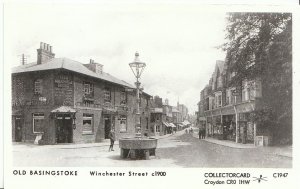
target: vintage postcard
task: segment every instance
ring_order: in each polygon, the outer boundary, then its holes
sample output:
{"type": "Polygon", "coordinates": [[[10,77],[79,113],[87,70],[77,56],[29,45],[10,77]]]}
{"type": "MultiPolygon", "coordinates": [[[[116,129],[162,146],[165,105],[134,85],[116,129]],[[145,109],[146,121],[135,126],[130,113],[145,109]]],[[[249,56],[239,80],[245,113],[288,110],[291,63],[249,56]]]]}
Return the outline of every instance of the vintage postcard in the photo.
{"type": "Polygon", "coordinates": [[[299,75],[298,54],[299,8],[288,6],[248,6],[210,5],[191,3],[78,3],[4,4],[4,108],[4,144],[5,188],[97,188],[101,187],[120,188],[206,188],[211,187],[226,188],[261,187],[296,188],[297,166],[298,115],[299,75]]]}

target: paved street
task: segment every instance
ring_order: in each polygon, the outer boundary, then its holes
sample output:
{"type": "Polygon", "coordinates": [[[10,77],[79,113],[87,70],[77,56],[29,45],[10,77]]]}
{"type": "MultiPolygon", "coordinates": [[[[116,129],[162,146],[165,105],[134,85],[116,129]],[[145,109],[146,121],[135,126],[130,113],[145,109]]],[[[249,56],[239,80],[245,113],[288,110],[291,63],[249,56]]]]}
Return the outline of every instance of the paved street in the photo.
{"type": "Polygon", "coordinates": [[[14,145],[14,164],[17,166],[56,166],[63,167],[67,166],[92,167],[96,166],[115,167],[239,167],[284,168],[288,168],[292,167],[292,158],[287,157],[274,154],[271,148],[255,148],[241,149],[224,146],[197,139],[188,134],[183,134],[182,132],[166,138],[159,139],[158,143],[157,156],[153,157],[149,160],[124,160],[119,157],[120,151],[117,144],[114,152],[108,152],[108,146],[83,146],[79,147],[74,145],[70,145],[66,148],[59,145],[54,146],[18,145],[20,144],[14,145]]]}

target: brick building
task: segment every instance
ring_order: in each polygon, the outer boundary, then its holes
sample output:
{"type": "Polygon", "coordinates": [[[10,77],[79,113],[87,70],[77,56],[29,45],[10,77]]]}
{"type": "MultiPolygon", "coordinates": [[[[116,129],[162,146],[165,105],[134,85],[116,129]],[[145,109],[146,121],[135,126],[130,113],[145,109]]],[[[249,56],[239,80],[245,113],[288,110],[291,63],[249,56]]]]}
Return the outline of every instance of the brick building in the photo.
{"type": "Polygon", "coordinates": [[[241,83],[241,86],[238,88],[230,84],[236,73],[227,71],[228,62],[221,61],[217,61],[215,67],[214,71],[208,85],[201,91],[200,97],[200,101],[198,104],[198,123],[206,127],[206,133],[208,136],[226,140],[232,140],[236,142],[250,143],[254,143],[257,135],[257,123],[251,119],[251,113],[260,108],[260,105],[262,93],[261,92],[262,88],[260,78],[256,78],[251,80],[244,79],[241,83]]]}
{"type": "MultiPolygon", "coordinates": [[[[103,65],[96,63],[92,60],[87,65],[67,58],[55,58],[55,54],[52,51],[52,47],[42,42],[37,50],[37,62],[32,63],[19,66],[12,69],[12,140],[18,142],[36,142],[40,139],[40,143],[48,144],[67,143],[76,143],[99,142],[108,138],[108,134],[111,129],[115,129],[116,138],[125,137],[134,135],[137,121],[135,116],[136,110],[136,96],[134,87],[122,80],[118,79],[103,71],[103,65]]],[[[139,102],[141,106],[141,130],[145,136],[149,132],[150,110],[149,106],[150,94],[142,93],[139,102]]]]}

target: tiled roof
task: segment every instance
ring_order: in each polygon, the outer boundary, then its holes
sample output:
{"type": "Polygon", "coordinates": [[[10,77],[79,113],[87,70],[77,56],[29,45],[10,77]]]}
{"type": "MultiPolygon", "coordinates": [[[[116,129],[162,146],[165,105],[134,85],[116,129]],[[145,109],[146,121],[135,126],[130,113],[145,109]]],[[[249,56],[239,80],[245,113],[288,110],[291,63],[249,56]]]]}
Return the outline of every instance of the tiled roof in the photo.
{"type": "Polygon", "coordinates": [[[64,69],[89,76],[107,81],[124,86],[131,88],[133,88],[133,86],[128,83],[113,76],[107,73],[103,72],[101,73],[103,74],[97,74],[94,72],[90,70],[81,63],[67,58],[54,58],[49,61],[45,63],[41,64],[38,65],[36,62],[12,68],[12,73],[17,73],[28,72],[39,71],[57,69],[64,69]]]}

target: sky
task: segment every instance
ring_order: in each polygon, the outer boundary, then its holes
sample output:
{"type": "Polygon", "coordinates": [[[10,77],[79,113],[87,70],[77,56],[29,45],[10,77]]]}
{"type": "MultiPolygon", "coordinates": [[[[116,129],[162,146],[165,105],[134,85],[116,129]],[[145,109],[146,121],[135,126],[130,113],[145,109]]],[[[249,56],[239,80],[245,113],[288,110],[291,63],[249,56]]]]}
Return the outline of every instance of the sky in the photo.
{"type": "Polygon", "coordinates": [[[66,57],[84,63],[88,63],[90,58],[104,65],[104,71],[130,83],[134,84],[134,77],[128,64],[134,60],[134,55],[137,50],[140,55],[140,60],[146,63],[146,67],[142,75],[141,82],[146,92],[154,96],[158,95],[164,99],[168,97],[170,105],[176,105],[178,101],[188,107],[190,115],[197,111],[197,104],[200,98],[200,92],[206,85],[214,70],[216,60],[224,60],[225,54],[222,50],[215,48],[224,42],[226,22],[226,12],[213,9],[204,8],[198,5],[175,4],[171,5],[163,4],[158,5],[140,4],[47,4],[24,5],[20,4],[15,6],[9,5],[5,7],[4,30],[5,42],[12,67],[21,65],[20,55],[25,53],[28,63],[36,61],[37,50],[41,41],[52,45],[56,57],[66,57]]]}

